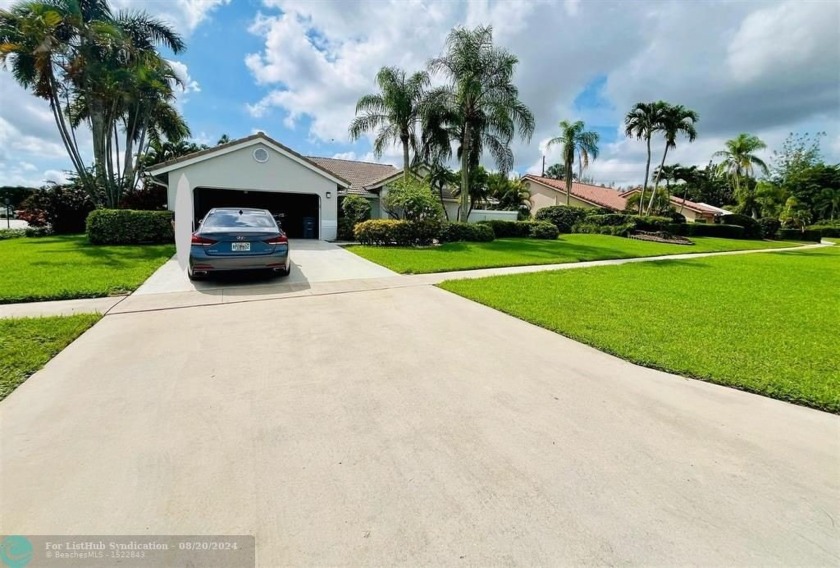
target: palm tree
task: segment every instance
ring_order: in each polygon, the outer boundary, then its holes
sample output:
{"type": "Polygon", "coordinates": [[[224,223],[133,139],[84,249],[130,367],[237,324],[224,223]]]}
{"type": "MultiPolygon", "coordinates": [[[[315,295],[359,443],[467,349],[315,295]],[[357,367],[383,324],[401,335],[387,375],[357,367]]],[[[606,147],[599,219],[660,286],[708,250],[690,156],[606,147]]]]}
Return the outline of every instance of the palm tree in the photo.
{"type": "Polygon", "coordinates": [[[638,102],[625,117],[625,130],[626,136],[634,136],[638,139],[644,139],[647,147],[647,157],[644,181],[639,202],[639,214],[642,213],[649,177],[651,157],[651,138],[654,132],[659,129],[663,121],[663,116],[668,104],[662,101],[646,103],[638,102]]]}
{"type": "Polygon", "coordinates": [[[373,148],[375,156],[380,157],[389,144],[399,142],[403,150],[403,167],[404,179],[408,178],[410,168],[409,149],[417,153],[417,144],[416,127],[420,120],[421,104],[430,81],[428,73],[421,71],[407,77],[404,70],[394,67],[382,67],[376,76],[376,80],[381,92],[377,94],[368,94],[359,99],[356,106],[356,115],[349,128],[350,138],[355,141],[368,131],[377,130],[373,148]]]}
{"type": "Polygon", "coordinates": [[[565,175],[566,197],[566,205],[570,205],[570,198],[573,176],[572,171],[576,155],[579,163],[578,179],[582,176],[583,169],[588,167],[590,158],[596,160],[599,152],[598,144],[600,135],[593,131],[585,131],[585,125],[583,121],[577,121],[573,123],[563,119],[559,124],[561,135],[549,140],[546,149],[557,143],[562,146],[563,166],[563,171],[565,175]]]}
{"type": "Polygon", "coordinates": [[[653,201],[659,186],[660,177],[669,149],[676,148],[676,138],[681,133],[685,134],[688,138],[689,142],[693,142],[696,138],[697,133],[695,128],[695,124],[699,119],[698,113],[681,105],[671,105],[666,103],[658,129],[664,133],[665,141],[666,142],[659,170],[655,178],[654,188],[648,207],[648,214],[650,214],[653,207],[653,201]]]}
{"type": "Polygon", "coordinates": [[[492,27],[480,26],[474,29],[455,28],[447,36],[444,55],[429,61],[429,67],[432,72],[443,73],[448,84],[429,95],[429,107],[438,109],[441,129],[450,132],[459,143],[458,154],[461,164],[461,177],[459,219],[466,222],[470,209],[470,174],[478,165],[485,148],[489,151],[500,171],[507,172],[513,167],[513,155],[510,144],[517,129],[524,140],[529,140],[534,130],[534,115],[519,98],[518,90],[513,83],[513,75],[518,59],[506,50],[493,45],[492,27]]]}
{"type": "Polygon", "coordinates": [[[741,133],[737,137],[726,142],[726,149],[714,153],[713,157],[724,158],[718,167],[720,171],[730,176],[735,186],[735,194],[740,203],[756,218],[755,206],[751,206],[753,199],[749,182],[742,186],[742,177],[752,178],[756,167],[766,175],[769,170],[765,162],[758,157],[755,153],[766,148],[766,144],[753,134],[741,133]]]}

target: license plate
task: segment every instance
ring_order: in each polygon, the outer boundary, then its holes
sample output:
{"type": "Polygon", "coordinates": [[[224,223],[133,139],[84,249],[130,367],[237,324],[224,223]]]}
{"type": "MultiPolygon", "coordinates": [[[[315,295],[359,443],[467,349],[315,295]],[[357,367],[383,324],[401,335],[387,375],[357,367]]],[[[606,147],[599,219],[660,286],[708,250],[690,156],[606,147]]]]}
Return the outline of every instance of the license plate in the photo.
{"type": "Polygon", "coordinates": [[[249,242],[232,242],[231,245],[231,252],[246,252],[250,251],[250,247],[251,243],[249,242]]]}

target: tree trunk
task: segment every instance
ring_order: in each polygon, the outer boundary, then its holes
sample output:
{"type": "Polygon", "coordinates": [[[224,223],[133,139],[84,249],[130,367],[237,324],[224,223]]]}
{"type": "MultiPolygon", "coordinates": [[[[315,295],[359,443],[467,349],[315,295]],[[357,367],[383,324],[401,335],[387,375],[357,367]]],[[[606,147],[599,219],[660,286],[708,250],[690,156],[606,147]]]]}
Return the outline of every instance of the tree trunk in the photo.
{"type": "Polygon", "coordinates": [[[113,208],[117,205],[113,202],[113,193],[110,187],[106,168],[108,160],[107,152],[108,128],[104,109],[101,101],[94,98],[89,104],[91,128],[93,143],[94,165],[96,178],[101,189],[105,191],[105,203],[107,207],[113,208]]]}
{"type": "Polygon", "coordinates": [[[664,151],[660,166],[656,176],[654,186],[649,203],[647,211],[647,215],[651,215],[660,180],[662,173],[662,169],[664,165],[668,151],[668,147],[667,143],[664,151]]]}
{"type": "Polygon", "coordinates": [[[409,139],[407,134],[401,135],[401,140],[403,148],[403,156],[404,166],[403,171],[405,180],[408,180],[409,172],[409,139]]]}
{"type": "Polygon", "coordinates": [[[469,172],[469,159],[471,151],[471,131],[467,122],[464,126],[464,142],[462,146],[461,167],[461,187],[459,211],[459,221],[467,222],[469,214],[469,172]]]}
{"type": "Polygon", "coordinates": [[[566,197],[566,206],[570,206],[570,198],[572,183],[572,173],[571,168],[567,168],[565,173],[566,197]]]}
{"type": "Polygon", "coordinates": [[[644,182],[641,193],[639,203],[639,215],[641,215],[643,210],[644,202],[644,198],[646,193],[647,185],[649,177],[649,170],[651,158],[650,134],[646,137],[647,153],[647,157],[645,173],[644,182]]]}

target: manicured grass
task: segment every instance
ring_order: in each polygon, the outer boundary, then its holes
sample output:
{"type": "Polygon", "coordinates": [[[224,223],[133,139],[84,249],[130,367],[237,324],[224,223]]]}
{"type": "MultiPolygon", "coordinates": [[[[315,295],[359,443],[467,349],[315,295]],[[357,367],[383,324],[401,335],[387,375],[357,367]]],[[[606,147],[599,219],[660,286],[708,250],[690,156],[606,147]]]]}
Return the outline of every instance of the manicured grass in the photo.
{"type": "Polygon", "coordinates": [[[661,255],[785,247],[794,246],[803,243],[793,243],[697,237],[691,237],[696,244],[692,246],[656,243],[612,236],[584,234],[560,235],[557,241],[526,239],[500,239],[487,243],[451,243],[440,246],[421,248],[358,246],[347,247],[351,252],[400,273],[428,273],[511,266],[548,264],[661,255]]]}
{"type": "Polygon", "coordinates": [[[174,254],[174,245],[110,246],[91,246],[84,235],[72,235],[31,238],[19,238],[0,241],[0,303],[24,302],[78,298],[100,297],[133,291],[161,265],[174,254]]]}
{"type": "Polygon", "coordinates": [[[36,318],[0,319],[0,389],[0,401],[4,398],[69,344],[77,337],[100,319],[100,314],[82,314],[78,315],[36,318]]]}
{"type": "Polygon", "coordinates": [[[443,288],[639,364],[694,377],[833,412],[840,411],[840,247],[750,255],[662,261],[467,280],[446,281],[443,288]]]}

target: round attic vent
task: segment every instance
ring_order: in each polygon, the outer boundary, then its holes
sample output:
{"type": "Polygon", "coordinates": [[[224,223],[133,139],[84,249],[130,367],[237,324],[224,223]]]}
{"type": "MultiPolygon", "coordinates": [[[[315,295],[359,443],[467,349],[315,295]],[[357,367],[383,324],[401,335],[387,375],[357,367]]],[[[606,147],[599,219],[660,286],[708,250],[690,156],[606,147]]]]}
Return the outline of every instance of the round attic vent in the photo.
{"type": "Polygon", "coordinates": [[[258,148],[254,150],[253,155],[254,159],[258,162],[263,163],[267,161],[270,156],[265,148],[258,148]]]}

